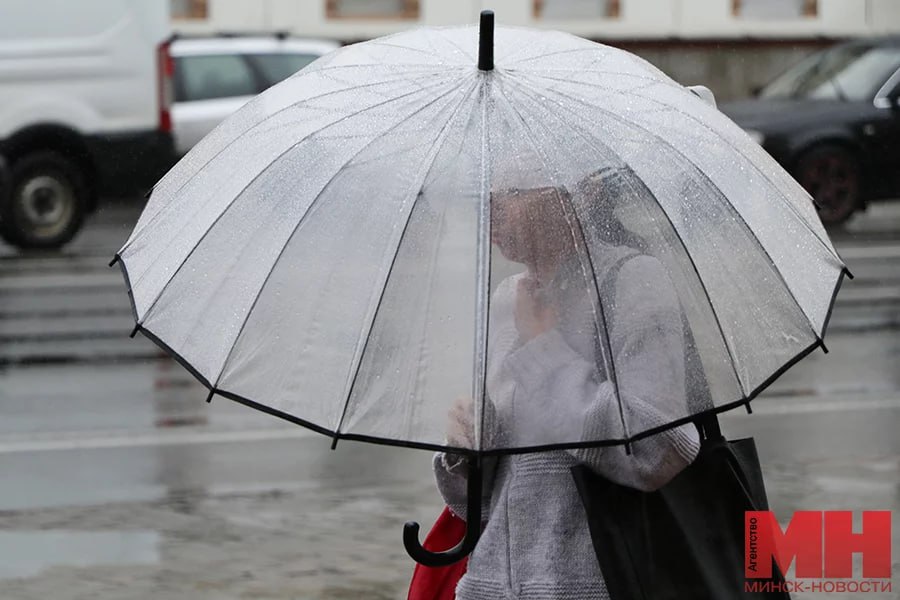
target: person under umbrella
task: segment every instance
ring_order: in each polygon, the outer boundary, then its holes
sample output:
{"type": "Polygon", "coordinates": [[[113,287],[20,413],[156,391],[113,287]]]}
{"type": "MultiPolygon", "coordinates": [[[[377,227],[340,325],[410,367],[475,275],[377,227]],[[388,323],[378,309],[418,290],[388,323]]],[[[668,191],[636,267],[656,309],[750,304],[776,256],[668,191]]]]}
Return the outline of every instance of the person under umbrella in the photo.
{"type": "MultiPolygon", "coordinates": [[[[686,410],[683,323],[678,299],[659,260],[643,252],[639,239],[614,217],[615,193],[627,194],[628,173],[609,168],[583,179],[571,195],[561,187],[506,190],[492,194],[492,241],[506,259],[525,266],[525,270],[501,281],[491,299],[486,413],[482,436],[492,445],[532,446],[558,439],[558,431],[583,428],[583,440],[624,438],[623,421],[649,429],[686,410]],[[596,212],[590,222],[601,225],[592,231],[572,227],[567,215],[575,204],[596,212]],[[599,339],[595,318],[609,319],[609,340],[599,339]],[[602,346],[611,349],[615,373],[604,366],[602,346]],[[597,315],[591,293],[598,294],[604,315],[597,315]],[[586,257],[585,246],[591,246],[594,256],[586,257]],[[615,386],[620,388],[622,402],[617,401],[615,386]],[[629,413],[623,420],[620,407],[629,413]]],[[[608,597],[594,553],[583,507],[569,469],[580,462],[613,481],[645,491],[657,490],[693,461],[699,449],[698,433],[691,423],[631,443],[629,455],[622,446],[509,455],[485,460],[484,530],[456,592],[460,600],[512,597],[585,599],[608,597]]],[[[452,453],[437,453],[434,464],[438,488],[452,511],[465,519],[466,495],[466,462],[452,453]]],[[[451,410],[447,445],[474,448],[473,402],[463,397],[451,410]]]]}

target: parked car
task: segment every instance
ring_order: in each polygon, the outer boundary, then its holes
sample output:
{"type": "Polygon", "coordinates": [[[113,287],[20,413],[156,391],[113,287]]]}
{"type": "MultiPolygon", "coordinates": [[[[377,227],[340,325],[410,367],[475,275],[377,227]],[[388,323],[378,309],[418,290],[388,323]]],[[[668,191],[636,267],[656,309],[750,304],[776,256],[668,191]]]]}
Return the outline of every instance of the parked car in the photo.
{"type": "Polygon", "coordinates": [[[819,216],[825,224],[841,223],[872,199],[900,197],[900,35],[884,38],[861,40],[840,44],[810,56],[771,82],[753,99],[720,105],[721,110],[742,127],[809,191],[819,207],[819,216]]]}
{"type": "Polygon", "coordinates": [[[204,38],[178,38],[172,43],[171,52],[174,68],[174,100],[172,112],[176,150],[179,155],[183,155],[225,118],[262,91],[295,73],[319,57],[338,48],[340,44],[330,41],[293,39],[280,34],[266,37],[223,36],[204,38]]]}
{"type": "Polygon", "coordinates": [[[169,97],[168,40],[171,36],[168,2],[153,0],[80,0],[76,3],[39,0],[4,0],[0,25],[0,154],[7,165],[5,183],[0,186],[0,237],[22,248],[52,248],[62,246],[76,234],[86,214],[96,207],[98,196],[142,194],[171,165],[173,158],[169,97]]]}

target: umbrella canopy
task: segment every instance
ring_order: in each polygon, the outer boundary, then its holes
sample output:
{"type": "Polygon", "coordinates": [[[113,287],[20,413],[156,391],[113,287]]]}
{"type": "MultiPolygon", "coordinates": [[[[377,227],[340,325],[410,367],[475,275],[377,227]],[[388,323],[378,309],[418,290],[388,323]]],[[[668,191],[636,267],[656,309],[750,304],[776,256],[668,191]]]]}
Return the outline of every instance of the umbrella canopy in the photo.
{"type": "Polygon", "coordinates": [[[821,344],[835,294],[846,271],[801,187],[729,119],[649,64],[626,52],[561,33],[498,27],[494,48],[495,68],[478,68],[476,27],[416,30],[347,47],[321,59],[260,95],[212,132],[157,184],[133,233],[117,255],[129,284],[137,327],[173,354],[212,391],[339,438],[439,449],[446,448],[447,413],[458,397],[473,398],[475,434],[469,453],[490,454],[625,443],[687,421],[698,413],[745,404],[795,361],[821,344]],[[501,406],[492,403],[518,374],[583,361],[598,392],[501,406]],[[589,424],[599,393],[602,397],[604,422],[589,424]]]}

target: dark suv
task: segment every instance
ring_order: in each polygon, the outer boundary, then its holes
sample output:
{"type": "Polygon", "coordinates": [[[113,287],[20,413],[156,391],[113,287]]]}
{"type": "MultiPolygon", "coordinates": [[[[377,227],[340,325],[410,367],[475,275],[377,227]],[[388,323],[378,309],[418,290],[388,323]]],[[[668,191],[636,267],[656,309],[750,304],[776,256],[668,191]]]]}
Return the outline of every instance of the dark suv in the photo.
{"type": "Polygon", "coordinates": [[[722,105],[720,109],[742,127],[809,191],[820,208],[819,216],[825,224],[838,224],[848,218],[868,200],[900,196],[900,35],[840,44],[808,57],[763,88],[756,98],[722,105]]]}

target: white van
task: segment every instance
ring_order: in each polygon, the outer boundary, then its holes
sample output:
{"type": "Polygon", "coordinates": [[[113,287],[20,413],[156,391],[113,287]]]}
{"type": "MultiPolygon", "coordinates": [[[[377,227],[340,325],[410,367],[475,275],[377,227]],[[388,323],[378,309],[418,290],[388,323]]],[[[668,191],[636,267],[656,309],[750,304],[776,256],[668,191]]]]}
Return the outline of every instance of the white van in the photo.
{"type": "Polygon", "coordinates": [[[171,30],[168,0],[2,0],[0,7],[0,156],[6,164],[5,183],[0,190],[0,236],[19,247],[60,247],[76,234],[86,213],[95,207],[99,196],[129,195],[148,190],[174,161],[170,108],[172,63],[169,53],[171,30]]]}

